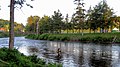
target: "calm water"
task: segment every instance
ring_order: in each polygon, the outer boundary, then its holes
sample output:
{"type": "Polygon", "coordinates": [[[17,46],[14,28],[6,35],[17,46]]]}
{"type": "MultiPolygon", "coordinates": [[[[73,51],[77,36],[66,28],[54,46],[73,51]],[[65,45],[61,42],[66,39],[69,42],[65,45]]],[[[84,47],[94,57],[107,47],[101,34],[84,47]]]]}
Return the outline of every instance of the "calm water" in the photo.
{"type": "MultiPolygon", "coordinates": [[[[63,64],[63,67],[120,67],[120,44],[116,44],[106,45],[108,46],[101,44],[85,43],[68,42],[58,42],[50,41],[34,40],[26,39],[23,37],[16,37],[15,40],[15,48],[19,50],[20,52],[26,54],[24,55],[28,55],[35,54],[39,56],[37,57],[44,59],[48,62],[58,62],[63,64]]],[[[0,47],[8,47],[8,38],[0,38],[0,47]]]]}

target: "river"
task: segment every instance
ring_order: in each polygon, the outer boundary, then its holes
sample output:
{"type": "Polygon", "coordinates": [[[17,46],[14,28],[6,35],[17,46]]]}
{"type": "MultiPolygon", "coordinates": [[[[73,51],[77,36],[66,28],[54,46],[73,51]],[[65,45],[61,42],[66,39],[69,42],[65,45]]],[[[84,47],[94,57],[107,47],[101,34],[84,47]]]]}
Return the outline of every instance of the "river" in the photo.
{"type": "MultiPolygon", "coordinates": [[[[15,45],[14,45],[16,49],[17,49],[22,53],[28,56],[29,55],[30,55],[34,54],[38,56],[38,58],[41,58],[46,60],[44,61],[51,62],[55,62],[62,63],[63,67],[120,67],[120,44],[112,44],[106,45],[108,44],[99,44],[87,43],[71,42],[62,42],[50,41],[38,40],[26,39],[23,37],[15,37],[15,45]]],[[[8,47],[9,40],[7,39],[9,38],[0,38],[0,48],[3,47],[8,47]]]]}

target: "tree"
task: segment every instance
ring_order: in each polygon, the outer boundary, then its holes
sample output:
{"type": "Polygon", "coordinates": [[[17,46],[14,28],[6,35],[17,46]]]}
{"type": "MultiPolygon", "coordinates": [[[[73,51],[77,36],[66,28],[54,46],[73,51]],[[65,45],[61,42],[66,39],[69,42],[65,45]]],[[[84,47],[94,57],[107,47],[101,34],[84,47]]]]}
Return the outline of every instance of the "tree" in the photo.
{"type": "Polygon", "coordinates": [[[67,32],[68,34],[68,26],[69,28],[68,23],[68,14],[66,14],[66,19],[65,17],[66,22],[66,26],[67,32]]]}
{"type": "Polygon", "coordinates": [[[36,19],[36,34],[40,33],[39,32],[39,25],[40,17],[37,16],[36,19]]]}
{"type": "MultiPolygon", "coordinates": [[[[0,28],[3,28],[4,30],[4,32],[8,32],[9,30],[9,25],[10,21],[2,19],[0,19],[0,28]]],[[[20,24],[16,22],[14,22],[14,28],[15,32],[23,32],[24,30],[24,25],[22,24],[20,24]]]]}
{"type": "Polygon", "coordinates": [[[51,21],[52,20],[49,16],[45,16],[43,17],[42,17],[40,21],[38,22],[40,22],[39,25],[39,32],[42,33],[49,33],[53,31],[52,28],[53,27],[51,21]]]}
{"type": "Polygon", "coordinates": [[[119,29],[120,32],[120,16],[113,16],[115,17],[111,17],[110,20],[109,20],[112,25],[110,26],[112,27],[111,29],[112,31],[113,27],[115,27],[119,29]]]}
{"type": "Polygon", "coordinates": [[[111,24],[107,21],[111,18],[109,17],[112,17],[114,13],[113,10],[114,9],[112,9],[108,6],[106,1],[104,0],[103,1],[101,5],[101,9],[99,13],[101,22],[100,26],[101,30],[100,32],[104,32],[102,31],[106,32],[110,25],[111,24]]]}
{"type": "Polygon", "coordinates": [[[114,11],[113,13],[113,9],[110,8],[107,4],[106,0],[104,0],[100,2],[99,2],[97,6],[96,4],[95,8],[94,6],[92,10],[91,7],[89,9],[87,13],[87,22],[90,29],[91,30],[92,29],[95,33],[96,30],[100,28],[100,31],[101,33],[108,32],[108,29],[113,26],[110,26],[114,23],[111,22],[111,17],[113,17],[114,11]]]}
{"type": "Polygon", "coordinates": [[[61,15],[60,10],[56,11],[58,12],[54,11],[54,15],[52,15],[52,19],[54,26],[53,30],[54,28],[54,32],[59,33],[61,33],[62,27],[63,25],[64,27],[64,24],[62,20],[63,20],[62,13],[61,15]]]}
{"type": "Polygon", "coordinates": [[[92,24],[90,24],[94,26],[92,27],[94,30],[100,28],[100,32],[102,33],[106,31],[107,31],[107,28],[108,30],[111,24],[107,21],[109,21],[110,17],[112,17],[114,13],[113,14],[113,9],[112,9],[108,6],[106,1],[104,0],[102,1],[99,3],[98,2],[98,6],[97,4],[92,11],[91,16],[91,18],[92,24]]]}
{"type": "Polygon", "coordinates": [[[114,22],[115,24],[115,16],[113,17],[109,17],[111,18],[107,21],[110,23],[110,30],[112,33],[113,26],[115,26],[114,22]]]}
{"type": "Polygon", "coordinates": [[[38,35],[38,30],[40,17],[38,16],[31,16],[29,17],[28,17],[27,21],[28,23],[26,25],[26,32],[28,32],[31,33],[29,32],[33,33],[37,33],[38,35]]]}
{"type": "Polygon", "coordinates": [[[69,25],[71,28],[68,29],[72,29],[72,33],[74,33],[74,30],[76,26],[75,23],[75,14],[73,14],[71,19],[71,23],[69,25]]]}
{"type": "Polygon", "coordinates": [[[33,24],[33,17],[31,16],[27,18],[27,25],[26,23],[25,31],[31,33],[29,32],[33,32],[34,29],[32,28],[35,28],[31,26],[35,26],[33,24]]]}
{"type": "Polygon", "coordinates": [[[11,50],[14,46],[14,4],[15,0],[11,0],[10,3],[10,27],[9,34],[10,38],[9,39],[9,47],[11,50]]]}
{"type": "Polygon", "coordinates": [[[34,31],[37,35],[38,33],[39,27],[39,23],[40,17],[38,16],[33,16],[33,21],[35,25],[34,27],[34,31]]]}
{"type": "Polygon", "coordinates": [[[14,32],[19,33],[25,32],[24,31],[24,25],[22,23],[20,24],[16,22],[14,22],[14,32]]]}
{"type": "MultiPolygon", "coordinates": [[[[24,7],[23,6],[24,3],[25,5],[26,0],[10,0],[10,22],[9,35],[10,39],[9,37],[9,47],[10,49],[14,48],[14,9],[16,4],[20,5],[20,8],[24,7]]],[[[31,7],[32,9],[33,7],[31,5],[26,3],[26,5],[31,7]]],[[[30,0],[32,1],[34,0],[30,0]]]]}
{"type": "Polygon", "coordinates": [[[77,28],[79,29],[79,34],[80,32],[80,28],[82,31],[82,36],[83,34],[83,29],[84,23],[85,19],[84,21],[85,16],[85,12],[84,14],[85,9],[83,9],[84,5],[83,1],[82,3],[83,0],[74,0],[74,1],[77,6],[75,15],[76,14],[75,16],[76,20],[76,21],[78,24],[77,28]]]}
{"type": "Polygon", "coordinates": [[[97,13],[95,8],[92,10],[91,6],[87,12],[87,16],[86,14],[87,18],[86,16],[87,20],[87,25],[88,25],[90,29],[90,33],[92,29],[95,33],[95,31],[98,27],[97,22],[98,24],[97,18],[99,18],[99,15],[97,13]]]}
{"type": "Polygon", "coordinates": [[[120,16],[117,17],[117,22],[119,30],[120,32],[120,16]]]}
{"type": "Polygon", "coordinates": [[[92,16],[92,10],[90,5],[88,12],[87,10],[86,20],[87,18],[87,24],[86,24],[90,30],[90,34],[91,33],[92,27],[91,22],[92,24],[92,19],[91,14],[92,16]]]}

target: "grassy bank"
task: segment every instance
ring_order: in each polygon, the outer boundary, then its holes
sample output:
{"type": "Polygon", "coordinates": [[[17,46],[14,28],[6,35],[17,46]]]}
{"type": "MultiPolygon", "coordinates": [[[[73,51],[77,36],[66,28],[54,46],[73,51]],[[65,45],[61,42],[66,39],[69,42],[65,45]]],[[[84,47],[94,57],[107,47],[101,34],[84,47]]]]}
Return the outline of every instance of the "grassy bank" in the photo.
{"type": "MultiPolygon", "coordinates": [[[[9,32],[0,32],[0,38],[7,37],[9,37],[9,32]]],[[[18,32],[20,33],[15,32],[14,35],[15,33],[15,37],[24,36],[25,36],[25,34],[18,32]]]]}
{"type": "Polygon", "coordinates": [[[40,34],[42,35],[31,34],[25,37],[27,38],[39,40],[43,40],[58,41],[73,41],[82,42],[86,42],[101,43],[120,43],[120,33],[84,33],[83,37],[81,34],[40,34]]]}
{"type": "Polygon", "coordinates": [[[62,67],[62,65],[54,63],[50,63],[46,64],[47,63],[43,60],[36,57],[38,56],[32,55],[34,56],[26,56],[22,54],[17,50],[15,49],[11,50],[7,48],[0,48],[0,67],[62,67]]]}
{"type": "Polygon", "coordinates": [[[0,32],[0,38],[7,37],[9,36],[9,34],[4,32],[0,32]]]}

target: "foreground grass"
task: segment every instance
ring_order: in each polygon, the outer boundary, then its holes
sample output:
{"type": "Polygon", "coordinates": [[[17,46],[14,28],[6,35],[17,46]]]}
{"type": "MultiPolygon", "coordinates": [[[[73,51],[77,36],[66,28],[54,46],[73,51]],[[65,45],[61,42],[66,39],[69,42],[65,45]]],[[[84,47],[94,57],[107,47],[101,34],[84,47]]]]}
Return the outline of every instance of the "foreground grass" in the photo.
{"type": "Polygon", "coordinates": [[[84,33],[83,37],[81,34],[40,34],[42,35],[31,34],[25,37],[27,38],[40,40],[44,40],[57,41],[73,41],[82,42],[86,42],[101,43],[120,43],[120,33],[84,33]]]}
{"type": "Polygon", "coordinates": [[[0,67],[62,67],[62,65],[54,63],[50,63],[46,64],[47,63],[43,60],[36,57],[38,56],[32,55],[34,56],[26,56],[20,53],[18,50],[14,49],[13,50],[6,48],[0,48],[0,67]]]}

